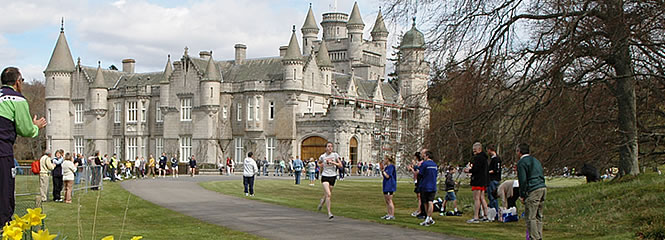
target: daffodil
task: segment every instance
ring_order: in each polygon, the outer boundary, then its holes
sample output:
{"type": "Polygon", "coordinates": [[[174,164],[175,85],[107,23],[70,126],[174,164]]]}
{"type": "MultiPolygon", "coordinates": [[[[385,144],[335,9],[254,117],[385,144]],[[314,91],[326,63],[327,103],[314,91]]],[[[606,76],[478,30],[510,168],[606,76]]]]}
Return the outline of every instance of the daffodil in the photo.
{"type": "Polygon", "coordinates": [[[48,229],[46,230],[40,230],[37,232],[32,232],[32,236],[33,240],[52,240],[58,236],[56,235],[52,235],[50,234],[48,229]]]}
{"type": "Polygon", "coordinates": [[[27,213],[28,212],[24,217],[26,221],[31,225],[29,226],[36,226],[41,225],[42,221],[46,216],[46,215],[41,213],[43,209],[39,208],[34,208],[36,209],[27,209],[27,213]]]}
{"type": "Polygon", "coordinates": [[[114,237],[112,235],[108,235],[110,236],[107,236],[101,239],[104,240],[114,240],[114,237]]]}
{"type": "Polygon", "coordinates": [[[2,239],[5,240],[9,239],[16,240],[21,240],[23,236],[23,232],[21,228],[9,225],[8,225],[3,228],[3,230],[2,239]]]}
{"type": "Polygon", "coordinates": [[[9,225],[11,226],[20,228],[21,230],[25,230],[30,228],[30,227],[29,223],[28,225],[25,219],[20,217],[16,214],[14,214],[14,220],[11,220],[9,225]]]}
{"type": "Polygon", "coordinates": [[[130,239],[132,240],[140,240],[144,237],[140,236],[134,236],[134,237],[130,239]]]}

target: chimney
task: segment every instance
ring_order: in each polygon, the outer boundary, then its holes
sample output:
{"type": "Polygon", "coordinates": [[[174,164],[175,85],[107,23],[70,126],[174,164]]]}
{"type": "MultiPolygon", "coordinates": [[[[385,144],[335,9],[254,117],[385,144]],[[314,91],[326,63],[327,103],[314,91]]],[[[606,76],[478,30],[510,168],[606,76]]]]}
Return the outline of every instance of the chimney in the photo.
{"type": "Polygon", "coordinates": [[[207,60],[209,59],[211,55],[210,51],[200,51],[199,54],[200,58],[205,59],[203,60],[207,60]]]}
{"type": "Polygon", "coordinates": [[[284,57],[286,54],[286,52],[288,48],[288,46],[281,46],[279,49],[279,53],[280,57],[284,57]]]}
{"type": "Polygon", "coordinates": [[[126,73],[135,73],[135,65],[136,61],[133,59],[123,59],[122,61],[123,67],[122,71],[126,73]]]}
{"type": "Polygon", "coordinates": [[[233,47],[235,47],[235,60],[234,64],[237,65],[242,64],[243,62],[246,58],[246,52],[247,46],[243,44],[237,44],[233,47]]]}

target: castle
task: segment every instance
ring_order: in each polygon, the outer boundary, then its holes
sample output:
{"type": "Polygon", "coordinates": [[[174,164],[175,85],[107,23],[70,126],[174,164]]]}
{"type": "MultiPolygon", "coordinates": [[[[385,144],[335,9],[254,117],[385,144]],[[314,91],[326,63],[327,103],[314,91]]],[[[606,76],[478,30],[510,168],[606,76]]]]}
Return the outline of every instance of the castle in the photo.
{"type": "Polygon", "coordinates": [[[181,58],[172,62],[169,54],[164,70],[159,72],[136,73],[134,59],[123,59],[122,70],[109,70],[74,62],[62,27],[45,73],[46,80],[47,144],[48,149],[65,149],[89,155],[98,150],[102,153],[115,153],[125,161],[139,156],[178,154],[181,162],[194,153],[200,162],[215,163],[229,157],[240,163],[249,151],[255,152],[255,159],[266,159],[271,162],[297,155],[304,159],[316,158],[325,150],[325,142],[332,142],[340,155],[355,164],[359,161],[376,161],[386,154],[396,156],[398,160],[404,156],[404,144],[422,141],[422,134],[429,124],[429,108],[426,101],[426,91],[430,67],[424,60],[424,35],[413,26],[403,37],[400,45],[401,57],[396,69],[399,80],[396,88],[384,81],[388,32],[380,10],[371,32],[371,40],[364,39],[363,32],[365,26],[356,2],[350,14],[339,12],[324,13],[320,24],[323,31],[322,39],[318,39],[319,27],[310,6],[302,29],[302,52],[294,27],[288,46],[279,47],[279,56],[251,59],[246,58],[247,45],[235,44],[235,59],[217,62],[210,51],[201,51],[198,56],[190,56],[187,47],[181,58]]]}

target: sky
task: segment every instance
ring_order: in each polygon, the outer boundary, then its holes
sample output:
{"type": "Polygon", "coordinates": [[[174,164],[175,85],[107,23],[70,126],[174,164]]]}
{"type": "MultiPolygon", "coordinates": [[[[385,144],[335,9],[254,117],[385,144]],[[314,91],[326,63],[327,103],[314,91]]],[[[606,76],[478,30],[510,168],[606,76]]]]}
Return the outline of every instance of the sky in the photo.
{"type": "MultiPolygon", "coordinates": [[[[215,60],[234,59],[234,44],[241,43],[247,45],[247,58],[278,56],[280,46],[287,45],[290,37],[292,25],[296,25],[298,41],[302,45],[300,30],[311,2],[317,24],[322,21],[321,13],[333,11],[336,1],[337,11],[350,13],[354,0],[182,0],[116,0],[112,1],[98,0],[23,0],[0,0],[3,9],[0,18],[0,67],[16,66],[20,68],[25,79],[43,81],[43,72],[50,58],[64,17],[65,34],[75,63],[77,58],[81,58],[82,65],[96,66],[99,60],[104,68],[114,65],[121,69],[122,59],[131,58],[136,59],[136,72],[163,71],[169,53],[175,61],[183,55],[185,46],[189,48],[189,55],[197,57],[200,50],[212,50],[215,60]]],[[[381,4],[380,0],[358,0],[360,11],[366,26],[364,38],[368,39],[381,4]]],[[[386,20],[386,25],[390,33],[388,46],[395,45],[397,33],[404,32],[410,27],[394,24],[386,20]]],[[[319,38],[323,35],[320,29],[319,38]]]]}

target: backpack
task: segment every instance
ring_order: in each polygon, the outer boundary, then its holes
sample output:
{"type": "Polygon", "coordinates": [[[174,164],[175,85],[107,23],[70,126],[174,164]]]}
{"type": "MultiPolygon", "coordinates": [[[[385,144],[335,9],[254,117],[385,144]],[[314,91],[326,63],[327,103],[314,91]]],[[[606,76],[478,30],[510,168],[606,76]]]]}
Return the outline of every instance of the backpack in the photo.
{"type": "Polygon", "coordinates": [[[38,160],[34,160],[36,161],[33,161],[31,165],[31,169],[32,173],[37,174],[41,173],[40,172],[40,161],[38,160]]]}

